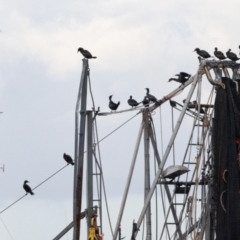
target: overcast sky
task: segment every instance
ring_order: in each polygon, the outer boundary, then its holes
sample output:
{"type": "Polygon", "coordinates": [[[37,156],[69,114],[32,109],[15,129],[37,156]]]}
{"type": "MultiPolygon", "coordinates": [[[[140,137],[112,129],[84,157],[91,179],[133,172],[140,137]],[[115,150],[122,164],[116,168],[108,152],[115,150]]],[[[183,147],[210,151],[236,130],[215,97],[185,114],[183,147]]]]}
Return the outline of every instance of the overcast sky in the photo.
{"type": "MultiPolygon", "coordinates": [[[[179,86],[176,82],[167,83],[168,79],[181,71],[195,74],[198,67],[197,55],[192,51],[197,47],[207,50],[212,56],[215,46],[224,52],[231,48],[233,52],[239,53],[240,35],[238,28],[240,20],[239,13],[240,1],[205,0],[201,1],[178,0],[158,1],[127,0],[77,1],[73,0],[61,1],[0,0],[0,111],[4,112],[0,117],[0,167],[5,164],[5,172],[0,172],[0,211],[16,200],[24,194],[22,186],[24,180],[30,180],[30,186],[34,187],[66,164],[62,158],[64,152],[74,156],[74,114],[82,66],[82,56],[76,51],[80,46],[89,50],[98,59],[89,61],[92,86],[96,106],[103,111],[108,111],[108,96],[114,94],[113,101],[121,101],[120,110],[128,108],[127,101],[131,94],[138,102],[142,100],[146,92],[144,88],[149,87],[152,94],[161,98],[179,86]]],[[[51,239],[72,221],[73,167],[69,166],[36,190],[34,196],[27,196],[0,215],[15,240],[40,240],[51,239]]],[[[141,114],[100,144],[102,156],[104,174],[113,226],[115,225],[141,119],[141,114]]],[[[138,219],[142,204],[136,204],[139,198],[143,200],[143,149],[141,145],[127,210],[123,220],[123,234],[130,238],[132,218],[138,219]]],[[[136,113],[131,112],[105,117],[98,117],[99,135],[100,139],[136,113]]],[[[167,102],[162,108],[165,147],[171,132],[171,109],[167,102]]],[[[7,240],[11,238],[0,220],[0,239],[7,240]]],[[[154,117],[158,138],[160,142],[159,121],[159,109],[154,117]]],[[[104,232],[108,239],[112,239],[105,215],[104,220],[104,232]]],[[[175,98],[179,102],[186,98],[189,87],[175,98]]],[[[207,98],[211,86],[207,82],[203,90],[203,99],[207,98]]],[[[186,119],[184,130],[179,133],[181,143],[190,120],[186,119]]],[[[61,239],[72,239],[72,231],[61,239]]],[[[91,101],[88,101],[88,110],[92,107],[91,101]]],[[[85,219],[82,225],[85,232],[85,219]]],[[[181,154],[184,149],[179,149],[181,154]]]]}

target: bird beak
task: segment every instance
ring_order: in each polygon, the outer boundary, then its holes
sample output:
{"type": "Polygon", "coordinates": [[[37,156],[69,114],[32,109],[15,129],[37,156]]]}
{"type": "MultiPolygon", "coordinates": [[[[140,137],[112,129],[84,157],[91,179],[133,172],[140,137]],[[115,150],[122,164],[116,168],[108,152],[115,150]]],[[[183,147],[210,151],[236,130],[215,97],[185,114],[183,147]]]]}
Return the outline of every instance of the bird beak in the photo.
{"type": "Polygon", "coordinates": [[[195,50],[193,52],[197,50],[195,48],[195,50]]]}

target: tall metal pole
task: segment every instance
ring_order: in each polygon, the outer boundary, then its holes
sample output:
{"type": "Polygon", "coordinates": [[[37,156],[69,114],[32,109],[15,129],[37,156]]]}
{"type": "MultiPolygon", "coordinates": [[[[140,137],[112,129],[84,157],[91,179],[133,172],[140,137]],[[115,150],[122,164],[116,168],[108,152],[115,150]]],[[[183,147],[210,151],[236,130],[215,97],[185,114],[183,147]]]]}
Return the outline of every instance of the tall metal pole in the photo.
{"type": "MultiPolygon", "coordinates": [[[[145,187],[144,196],[144,201],[147,197],[150,189],[150,166],[149,145],[149,132],[150,128],[148,112],[146,109],[144,112],[143,110],[143,120],[145,124],[144,125],[144,144],[145,162],[145,170],[144,168],[145,174],[145,184],[144,182],[145,187]]],[[[152,235],[151,222],[151,203],[149,203],[146,213],[146,240],[151,240],[152,235]]]]}
{"type": "Polygon", "coordinates": [[[92,145],[93,147],[92,130],[92,111],[88,111],[87,114],[87,156],[87,188],[86,186],[87,192],[87,208],[88,214],[87,227],[89,230],[93,209],[93,155],[92,151],[93,153],[92,145]]]}
{"type": "Polygon", "coordinates": [[[145,201],[144,205],[138,220],[137,224],[137,228],[139,228],[141,224],[145,214],[150,201],[153,194],[159,178],[161,176],[163,169],[164,166],[166,162],[171,149],[173,143],[180,127],[181,123],[186,111],[188,104],[193,93],[198,80],[202,75],[202,71],[201,73],[200,70],[202,70],[202,68],[200,68],[199,73],[199,74],[194,76],[194,79],[191,88],[187,97],[181,113],[176,124],[174,131],[170,140],[167,148],[164,154],[162,161],[156,174],[155,178],[153,182],[146,200],[145,201]]]}
{"type": "Polygon", "coordinates": [[[136,160],[139,147],[141,140],[141,138],[144,126],[144,123],[141,123],[141,124],[138,135],[132,160],[128,176],[127,181],[124,192],[120,208],[116,225],[113,237],[113,240],[116,240],[117,238],[118,231],[121,221],[123,213],[125,206],[126,201],[132,177],[133,172],[135,165],[136,160]]]}
{"type": "Polygon", "coordinates": [[[76,109],[75,120],[75,158],[74,181],[74,192],[73,213],[74,225],[73,236],[73,240],[80,240],[80,222],[81,216],[80,218],[82,199],[82,194],[83,172],[84,149],[85,135],[85,121],[86,115],[87,93],[87,77],[89,68],[87,59],[83,59],[83,65],[79,91],[76,109]],[[79,122],[79,115],[80,113],[80,125],[79,122]],[[78,126],[80,126],[80,131],[78,127],[78,126]],[[79,111],[79,106],[81,107],[79,111]]]}

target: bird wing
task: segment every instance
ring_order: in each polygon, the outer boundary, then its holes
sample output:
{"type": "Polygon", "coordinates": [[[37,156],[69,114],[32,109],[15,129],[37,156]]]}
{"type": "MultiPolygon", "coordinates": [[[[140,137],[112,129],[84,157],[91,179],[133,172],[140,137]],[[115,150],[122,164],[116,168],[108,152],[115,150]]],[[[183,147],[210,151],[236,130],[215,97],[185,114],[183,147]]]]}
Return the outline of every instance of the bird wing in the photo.
{"type": "Polygon", "coordinates": [[[26,192],[31,192],[32,191],[30,185],[29,187],[26,183],[23,187],[24,188],[26,192]]]}
{"type": "Polygon", "coordinates": [[[181,75],[184,77],[190,77],[191,75],[187,73],[183,72],[180,72],[180,76],[181,75]]]}

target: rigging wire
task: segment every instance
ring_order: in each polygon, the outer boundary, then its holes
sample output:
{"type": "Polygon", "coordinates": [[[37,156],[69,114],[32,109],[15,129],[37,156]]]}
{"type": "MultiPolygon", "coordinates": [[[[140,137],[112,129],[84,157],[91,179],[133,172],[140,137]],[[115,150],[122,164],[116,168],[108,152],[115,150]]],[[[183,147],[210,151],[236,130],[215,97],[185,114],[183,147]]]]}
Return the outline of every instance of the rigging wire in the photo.
{"type": "Polygon", "coordinates": [[[14,240],[14,239],[11,234],[6,225],[0,215],[0,219],[3,224],[5,228],[12,240],[14,240]]]}
{"type": "MultiPolygon", "coordinates": [[[[68,166],[70,164],[68,164],[66,165],[53,174],[42,182],[32,189],[33,190],[34,190],[47,181],[62,170],[68,166]]],[[[21,197],[7,207],[0,212],[0,214],[1,214],[11,207],[12,206],[22,199],[26,196],[27,196],[27,193],[21,197]]]]}

